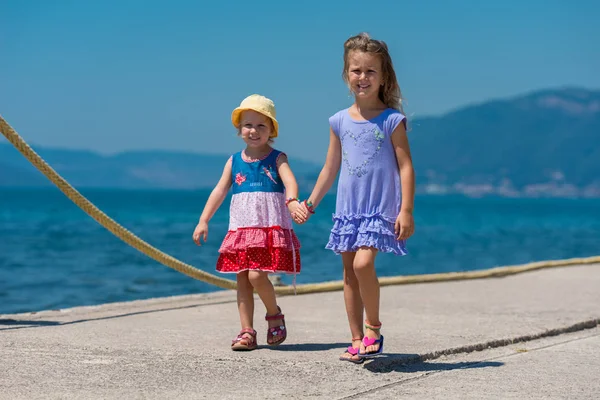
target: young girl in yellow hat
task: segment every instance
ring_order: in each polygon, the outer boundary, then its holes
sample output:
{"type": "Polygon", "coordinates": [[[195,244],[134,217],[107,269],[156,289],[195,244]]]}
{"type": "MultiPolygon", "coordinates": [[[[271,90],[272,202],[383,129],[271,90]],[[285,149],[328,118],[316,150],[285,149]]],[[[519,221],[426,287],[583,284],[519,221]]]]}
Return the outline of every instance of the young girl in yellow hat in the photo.
{"type": "Polygon", "coordinates": [[[272,148],[271,145],[279,130],[274,103],[266,97],[255,94],[244,99],[232,114],[232,122],[246,145],[245,149],[231,156],[226,163],[222,176],[209,197],[193,234],[193,239],[198,246],[201,238],[205,243],[208,235],[208,223],[224,200],[230,188],[232,188],[229,229],[219,250],[216,270],[223,273],[235,273],[237,280],[237,300],[242,330],[232,342],[232,350],[254,350],[257,345],[256,332],[253,328],[254,300],[252,291],[256,290],[266,309],[266,318],[268,322],[267,343],[271,345],[279,345],[288,337],[283,313],[277,304],[274,288],[268,277],[269,273],[287,273],[295,275],[301,271],[300,244],[292,228],[292,215],[299,223],[307,217],[306,212],[299,204],[297,182],[288,163],[286,154],[272,148]]]}

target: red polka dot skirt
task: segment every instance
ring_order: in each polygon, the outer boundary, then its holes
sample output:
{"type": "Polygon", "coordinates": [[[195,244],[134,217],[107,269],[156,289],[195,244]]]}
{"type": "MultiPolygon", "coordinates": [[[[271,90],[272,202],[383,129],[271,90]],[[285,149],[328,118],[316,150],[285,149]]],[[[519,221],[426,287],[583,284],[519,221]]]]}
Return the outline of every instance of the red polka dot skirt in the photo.
{"type": "Polygon", "coordinates": [[[258,270],[267,272],[297,274],[301,271],[300,248],[300,243],[293,229],[285,229],[278,226],[266,228],[240,228],[228,232],[219,250],[220,255],[216,267],[217,271],[224,273],[236,273],[248,270],[258,270]]]}

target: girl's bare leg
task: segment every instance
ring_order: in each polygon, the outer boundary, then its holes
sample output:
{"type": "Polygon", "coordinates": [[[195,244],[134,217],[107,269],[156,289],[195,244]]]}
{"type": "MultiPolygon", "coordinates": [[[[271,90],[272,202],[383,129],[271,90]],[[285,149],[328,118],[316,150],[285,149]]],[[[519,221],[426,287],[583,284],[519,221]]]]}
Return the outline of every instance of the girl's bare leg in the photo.
{"type": "MultiPolygon", "coordinates": [[[[375,259],[378,253],[377,249],[364,247],[358,250],[354,258],[353,265],[353,269],[359,283],[360,293],[364,306],[367,324],[377,327],[381,324],[379,319],[380,299],[380,288],[375,269],[375,259]]],[[[365,336],[377,340],[380,336],[379,330],[366,329],[365,336]]],[[[365,348],[361,343],[361,353],[368,352],[376,352],[380,348],[378,343],[365,348]]]]}
{"type": "MultiPolygon", "coordinates": [[[[249,279],[248,271],[242,271],[236,275],[237,285],[237,302],[241,326],[242,329],[249,328],[253,329],[254,302],[253,293],[253,288],[249,279]]],[[[252,336],[245,332],[242,337],[252,339],[252,336]]],[[[241,344],[247,345],[251,342],[246,341],[242,341],[241,344]]]]}
{"type": "MultiPolygon", "coordinates": [[[[279,313],[275,291],[271,282],[268,278],[268,272],[258,271],[249,271],[249,278],[250,282],[258,294],[265,306],[267,315],[276,315],[279,313]]],[[[283,322],[280,318],[277,320],[269,320],[268,323],[269,328],[274,327],[281,326],[283,322]]],[[[279,334],[270,338],[276,343],[281,337],[279,334]]]]}
{"type": "MultiPolygon", "coordinates": [[[[356,253],[352,252],[345,252],[341,254],[343,263],[344,300],[350,329],[352,337],[352,347],[359,348],[363,335],[362,325],[363,315],[363,302],[361,298],[358,280],[353,268],[356,253]]],[[[358,360],[358,356],[353,356],[347,352],[342,355],[342,357],[358,360]]]]}

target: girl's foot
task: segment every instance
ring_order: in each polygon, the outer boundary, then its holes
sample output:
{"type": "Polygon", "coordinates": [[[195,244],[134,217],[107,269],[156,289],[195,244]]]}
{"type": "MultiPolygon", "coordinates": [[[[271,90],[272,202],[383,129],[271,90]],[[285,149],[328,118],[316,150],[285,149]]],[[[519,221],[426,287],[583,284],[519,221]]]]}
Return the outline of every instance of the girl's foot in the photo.
{"type": "Polygon", "coordinates": [[[383,339],[380,333],[381,323],[374,325],[370,324],[365,321],[366,334],[362,341],[361,340],[359,355],[362,356],[379,354],[380,352],[383,339]]]}
{"type": "Polygon", "coordinates": [[[232,344],[231,347],[233,351],[245,351],[254,350],[257,346],[256,338],[256,334],[257,334],[255,330],[251,328],[245,328],[240,331],[236,339],[232,340],[232,344]]]}
{"type": "Polygon", "coordinates": [[[358,353],[362,342],[362,338],[352,338],[352,343],[340,357],[339,359],[342,361],[352,362],[357,364],[361,363],[365,360],[358,357],[358,353]]]}
{"type": "Polygon", "coordinates": [[[265,319],[268,321],[269,328],[267,334],[267,343],[272,346],[278,345],[284,342],[287,336],[287,331],[284,316],[281,312],[281,310],[278,305],[278,313],[274,315],[266,315],[265,319]]]}

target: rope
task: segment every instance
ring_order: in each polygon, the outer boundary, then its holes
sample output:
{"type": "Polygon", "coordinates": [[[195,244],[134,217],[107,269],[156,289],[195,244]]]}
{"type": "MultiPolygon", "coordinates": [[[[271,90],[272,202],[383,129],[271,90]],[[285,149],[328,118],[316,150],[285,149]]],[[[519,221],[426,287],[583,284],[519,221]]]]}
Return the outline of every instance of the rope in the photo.
{"type": "Polygon", "coordinates": [[[134,248],[161,263],[193,278],[225,289],[236,289],[236,282],[218,277],[200,270],[177,259],[161,251],[147,243],[112,219],[99,209],[73,187],[42,159],[0,115],[0,129],[9,142],[20,152],[73,202],[100,224],[120,239],[134,248]]]}
{"type": "MultiPolygon", "coordinates": [[[[398,357],[382,358],[365,365],[365,368],[373,372],[389,372],[395,370],[396,367],[401,366],[409,367],[410,365],[417,364],[438,359],[442,357],[469,353],[508,346],[520,343],[524,343],[551,337],[559,336],[590,329],[594,329],[600,326],[600,318],[593,318],[562,327],[550,329],[536,333],[486,341],[478,343],[452,348],[434,351],[422,354],[417,354],[404,357],[398,357]]],[[[360,393],[356,393],[356,397],[352,396],[346,398],[360,398],[360,393]]],[[[477,361],[470,363],[464,363],[474,365],[482,361],[477,361]]]]}
{"type": "MultiPolygon", "coordinates": [[[[119,224],[99,209],[74,188],[39,156],[11,126],[0,115],[0,130],[10,143],[32,164],[41,172],[73,202],[80,208],[117,237],[137,250],[162,264],[190,277],[224,289],[236,289],[237,285],[235,281],[222,278],[198,269],[167,254],[149,244],[119,224]]],[[[381,286],[421,283],[442,282],[446,281],[500,277],[547,268],[600,263],[600,256],[592,257],[538,262],[522,265],[500,267],[479,271],[405,276],[383,277],[379,279],[381,286]]],[[[283,295],[318,293],[343,290],[343,281],[328,282],[293,286],[275,286],[276,294],[283,295]]]]}

